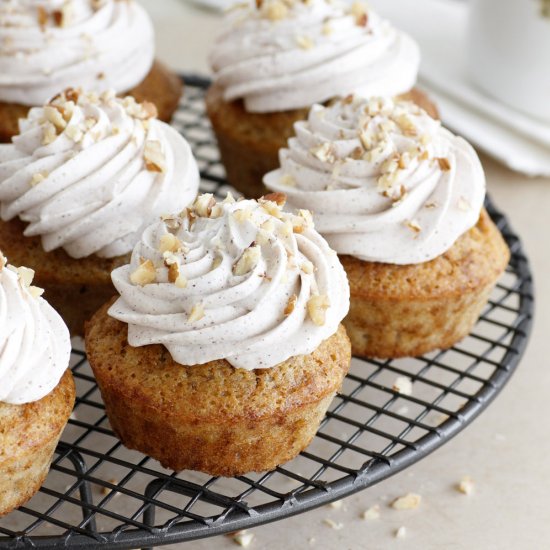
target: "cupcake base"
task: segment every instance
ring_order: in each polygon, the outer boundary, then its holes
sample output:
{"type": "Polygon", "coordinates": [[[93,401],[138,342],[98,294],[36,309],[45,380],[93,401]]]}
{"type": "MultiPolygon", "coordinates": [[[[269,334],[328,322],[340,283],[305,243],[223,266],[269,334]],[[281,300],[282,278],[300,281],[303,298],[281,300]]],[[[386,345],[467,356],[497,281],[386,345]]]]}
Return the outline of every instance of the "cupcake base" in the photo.
{"type": "MultiPolygon", "coordinates": [[[[158,118],[166,122],[170,121],[179,103],[183,88],[182,80],[159,61],[155,61],[149,73],[143,81],[133,89],[122,95],[133,95],[138,102],[149,101],[157,105],[158,118]]],[[[18,122],[20,118],[25,118],[30,108],[24,105],[0,102],[0,143],[10,142],[12,137],[19,133],[18,122]]]]}
{"type": "Polygon", "coordinates": [[[110,275],[114,269],[129,262],[130,254],[107,259],[94,256],[74,260],[60,248],[47,253],[43,250],[40,237],[25,237],[23,233],[26,224],[16,218],[8,222],[0,222],[0,249],[13,265],[23,265],[36,271],[33,284],[45,290],[44,297],[58,312],[64,320],[73,336],[84,334],[84,323],[109,299],[116,294],[110,275]]]}
{"type": "Polygon", "coordinates": [[[73,408],[75,399],[75,387],[71,372],[67,371],[56,388],[48,395],[37,402],[21,405],[0,404],[0,516],[4,515],[27,502],[38,490],[47,476],[54,451],[73,408]]]}
{"type": "Polygon", "coordinates": [[[350,364],[350,345],[343,326],[310,355],[294,357],[271,369],[246,370],[232,368],[226,360],[213,361],[202,365],[185,366],[175,363],[163,345],[132,347],[127,343],[127,325],[108,316],[109,302],[86,325],[86,350],[103,398],[112,428],[126,446],[140,451],[160,461],[163,466],[176,471],[191,469],[217,476],[234,476],[253,471],[266,471],[292,459],[310,443],[331,401],[341,385],[350,364]]]}
{"type": "Polygon", "coordinates": [[[353,354],[367,357],[394,358],[408,356],[418,356],[433,350],[449,348],[468,334],[479,317],[497,281],[509,262],[510,254],[506,244],[487,212],[483,210],[476,226],[459,238],[445,254],[425,263],[405,266],[362,261],[352,256],[339,257],[349,277],[351,296],[350,312],[343,322],[347,330],[352,343],[353,354]]]}
{"type": "MultiPolygon", "coordinates": [[[[245,110],[243,101],[224,102],[220,88],[212,85],[206,93],[207,112],[217,139],[221,160],[224,165],[228,182],[237,190],[247,197],[258,198],[269,192],[262,182],[264,175],[279,167],[278,151],[287,145],[287,140],[294,135],[294,123],[307,118],[309,108],[305,108],[275,113],[250,113],[245,110]]],[[[426,110],[433,118],[439,118],[436,107],[423,92],[414,89],[401,97],[410,99],[426,110]]]]}

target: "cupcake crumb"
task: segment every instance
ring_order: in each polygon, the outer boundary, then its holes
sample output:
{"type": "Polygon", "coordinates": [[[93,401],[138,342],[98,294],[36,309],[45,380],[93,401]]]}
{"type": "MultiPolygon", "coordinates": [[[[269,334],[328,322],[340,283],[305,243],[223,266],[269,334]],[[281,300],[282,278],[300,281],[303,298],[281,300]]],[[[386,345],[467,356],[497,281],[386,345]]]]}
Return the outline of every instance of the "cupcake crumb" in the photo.
{"type": "Polygon", "coordinates": [[[397,529],[394,534],[395,538],[397,538],[402,539],[406,537],[407,533],[406,527],[405,526],[402,526],[397,529]]]}
{"type": "Polygon", "coordinates": [[[251,544],[254,538],[254,534],[250,533],[245,530],[241,530],[236,532],[232,534],[232,538],[233,542],[239,546],[246,548],[251,544]]]}
{"type": "Polygon", "coordinates": [[[421,502],[421,496],[413,493],[409,493],[403,496],[398,497],[391,502],[391,508],[398,510],[410,510],[418,508],[421,502]]]}
{"type": "Polygon", "coordinates": [[[474,483],[473,479],[469,476],[464,476],[456,486],[456,489],[461,493],[465,495],[469,495],[473,493],[474,489],[474,483]]]}
{"type": "Polygon", "coordinates": [[[339,530],[343,529],[344,525],[344,524],[340,522],[336,522],[329,518],[323,519],[323,523],[334,530],[339,530]]]}
{"type": "Polygon", "coordinates": [[[373,505],[363,512],[361,516],[363,520],[370,520],[379,519],[380,517],[380,506],[378,505],[373,505]]]}
{"type": "Polygon", "coordinates": [[[411,378],[404,376],[397,377],[392,387],[393,390],[403,395],[412,395],[413,384],[411,378]]]}

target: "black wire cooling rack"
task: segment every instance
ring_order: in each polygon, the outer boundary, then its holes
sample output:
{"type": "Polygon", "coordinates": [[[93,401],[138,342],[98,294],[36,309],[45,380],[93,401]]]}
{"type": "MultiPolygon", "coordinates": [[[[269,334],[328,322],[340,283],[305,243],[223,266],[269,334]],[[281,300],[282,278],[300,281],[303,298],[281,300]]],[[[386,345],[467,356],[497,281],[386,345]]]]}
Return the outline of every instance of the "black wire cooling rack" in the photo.
{"type": "MultiPolygon", "coordinates": [[[[488,405],[510,378],[524,350],[531,327],[533,304],[531,273],[520,242],[503,216],[488,202],[488,210],[502,232],[512,252],[511,262],[471,335],[450,350],[402,360],[353,360],[352,368],[311,445],[299,457],[269,473],[245,475],[234,479],[218,478],[187,471],[177,474],[163,469],[157,461],[123,447],[110,428],[99,392],[79,342],[71,354],[78,395],[75,411],[57,449],[51,472],[39,493],[29,503],[0,520],[0,548],[36,547],[41,548],[133,548],[154,546],[216,535],[276,520],[317,507],[370,486],[406,468],[452,438],[488,405]],[[407,395],[396,390],[401,376],[412,380],[412,393],[407,395]]],[[[173,124],[191,142],[202,172],[202,190],[223,195],[228,190],[202,102],[206,81],[188,76],[184,98],[173,124]]]]}

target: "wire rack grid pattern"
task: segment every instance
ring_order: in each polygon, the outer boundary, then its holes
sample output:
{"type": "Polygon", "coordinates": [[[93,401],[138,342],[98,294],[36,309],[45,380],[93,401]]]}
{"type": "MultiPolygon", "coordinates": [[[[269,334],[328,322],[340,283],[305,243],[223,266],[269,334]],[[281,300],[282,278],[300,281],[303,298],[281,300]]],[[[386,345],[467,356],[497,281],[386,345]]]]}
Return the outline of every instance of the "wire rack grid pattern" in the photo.
{"type": "MultiPolygon", "coordinates": [[[[416,358],[396,360],[354,360],[340,394],[335,398],[312,444],[294,460],[269,473],[245,475],[234,479],[216,478],[194,472],[173,473],[162,468],[159,463],[139,453],[125,449],[110,428],[99,393],[80,342],[76,342],[71,356],[78,394],[76,408],[54,456],[51,472],[38,495],[18,510],[0,520],[0,548],[40,547],[45,548],[74,547],[133,548],[154,546],[220,534],[272,521],[305,511],[366,488],[413,464],[457,434],[486,407],[509,379],[526,346],[532,320],[533,300],[530,267],[518,237],[513,233],[505,217],[488,203],[488,209],[507,241],[513,255],[510,264],[471,335],[451,349],[416,358]],[[408,377],[414,386],[411,394],[400,393],[398,378],[408,377]]],[[[205,79],[187,77],[185,96],[172,124],[190,141],[202,172],[201,190],[223,196],[229,190],[204,110],[205,79]]]]}

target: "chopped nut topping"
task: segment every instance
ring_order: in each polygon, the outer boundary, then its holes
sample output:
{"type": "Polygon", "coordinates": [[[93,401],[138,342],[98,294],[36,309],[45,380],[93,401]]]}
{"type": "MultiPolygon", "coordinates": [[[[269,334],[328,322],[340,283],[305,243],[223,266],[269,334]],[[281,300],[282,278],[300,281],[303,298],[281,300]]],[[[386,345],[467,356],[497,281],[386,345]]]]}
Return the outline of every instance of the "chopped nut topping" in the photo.
{"type": "Polygon", "coordinates": [[[259,246],[251,246],[245,250],[241,256],[233,266],[233,272],[235,276],[240,276],[244,275],[254,269],[258,263],[261,255],[261,250],[259,246]]]}
{"type": "Polygon", "coordinates": [[[48,172],[44,171],[44,172],[35,173],[32,177],[30,183],[31,187],[33,187],[39,183],[45,180],[48,176],[48,172]]]}
{"type": "Polygon", "coordinates": [[[469,476],[464,476],[461,480],[457,485],[456,487],[459,492],[463,494],[468,495],[472,494],[474,490],[474,483],[473,479],[469,476]]]}
{"type": "Polygon", "coordinates": [[[48,145],[55,141],[57,134],[55,126],[51,122],[47,121],[42,126],[43,130],[42,145],[48,145]]]}
{"type": "Polygon", "coordinates": [[[162,150],[162,145],[160,141],[156,140],[149,140],[145,142],[143,156],[145,163],[145,167],[148,171],[164,173],[166,169],[166,161],[165,156],[162,150]]]}
{"type": "Polygon", "coordinates": [[[283,313],[286,316],[290,315],[294,310],[297,299],[297,297],[294,293],[289,299],[283,313]]]}
{"type": "Polygon", "coordinates": [[[312,38],[308,36],[301,35],[296,37],[296,42],[300,48],[306,50],[311,49],[313,48],[315,44],[312,38]]]}
{"type": "Polygon", "coordinates": [[[442,171],[448,171],[452,168],[451,167],[449,160],[446,158],[436,158],[437,163],[438,161],[439,167],[442,171]]]}
{"type": "Polygon", "coordinates": [[[276,21],[281,20],[287,17],[289,11],[287,7],[284,3],[279,0],[275,0],[266,4],[265,12],[268,19],[272,21],[276,21]]]}
{"type": "Polygon", "coordinates": [[[411,220],[406,222],[407,227],[416,233],[420,233],[422,229],[417,220],[411,220]]]}
{"type": "Polygon", "coordinates": [[[310,148],[310,153],[322,162],[332,163],[336,162],[337,158],[335,154],[334,146],[329,142],[324,142],[324,143],[311,149],[310,148]]]}
{"type": "Polygon", "coordinates": [[[214,194],[206,193],[198,196],[193,205],[194,210],[198,216],[203,217],[210,217],[213,208],[216,204],[216,201],[213,195],[214,194]]]}
{"type": "Polygon", "coordinates": [[[241,209],[233,212],[232,215],[235,220],[240,223],[247,221],[252,219],[252,210],[241,209]]]}
{"type": "Polygon", "coordinates": [[[37,298],[43,295],[44,291],[44,289],[34,286],[29,286],[28,289],[29,292],[33,298],[37,298]]]}
{"type": "Polygon", "coordinates": [[[326,312],[330,305],[329,298],[325,295],[314,295],[308,300],[307,307],[308,313],[311,319],[315,325],[319,326],[323,326],[326,320],[326,312]]]}
{"type": "Polygon", "coordinates": [[[264,211],[265,211],[272,216],[277,218],[281,218],[281,207],[275,202],[271,200],[268,200],[261,198],[258,201],[262,207],[264,211]]]}
{"type": "Polygon", "coordinates": [[[168,275],[168,281],[174,284],[179,276],[179,266],[177,262],[172,262],[174,263],[169,264],[168,275]]]}
{"type": "Polygon", "coordinates": [[[366,26],[368,19],[368,8],[366,4],[359,1],[355,1],[351,6],[350,11],[351,15],[355,18],[356,24],[360,26],[366,26]]]}
{"type": "Polygon", "coordinates": [[[188,319],[189,324],[200,320],[205,316],[204,308],[202,304],[198,303],[193,306],[188,319]]]}
{"type": "Polygon", "coordinates": [[[17,268],[16,269],[20,283],[26,288],[29,288],[35,275],[35,271],[33,269],[22,266],[17,268]]]}
{"type": "Polygon", "coordinates": [[[74,8],[71,1],[67,0],[63,5],[60,10],[54,10],[52,13],[55,25],[62,28],[67,27],[71,22],[73,18],[74,14],[74,8]]]}
{"type": "Polygon", "coordinates": [[[305,260],[301,265],[301,269],[304,273],[308,274],[312,274],[314,271],[314,266],[312,262],[308,260],[305,260]]]}
{"type": "Polygon", "coordinates": [[[424,207],[427,209],[432,209],[437,207],[438,205],[438,203],[434,201],[426,203],[425,203],[424,207]]]}
{"type": "Polygon", "coordinates": [[[403,376],[399,376],[395,381],[392,387],[393,390],[401,394],[406,395],[412,395],[413,385],[412,381],[409,377],[403,376]]]}
{"type": "Polygon", "coordinates": [[[399,497],[392,501],[391,507],[397,510],[410,510],[418,508],[421,502],[421,496],[417,494],[411,493],[407,493],[409,494],[399,497]]]}
{"type": "Polygon", "coordinates": [[[333,33],[333,29],[329,22],[325,22],[323,25],[322,30],[322,34],[326,36],[328,36],[332,34],[333,33]]]}
{"type": "Polygon", "coordinates": [[[378,505],[373,505],[365,511],[363,512],[362,517],[362,518],[366,520],[370,520],[379,519],[380,517],[380,506],[378,505]]]}
{"type": "Polygon", "coordinates": [[[143,286],[149,284],[156,282],[156,270],[154,265],[151,260],[144,260],[141,264],[130,276],[130,281],[135,285],[143,286]]]}
{"type": "Polygon", "coordinates": [[[64,130],[67,125],[66,121],[63,117],[60,111],[54,107],[47,104],[43,109],[44,115],[46,120],[52,123],[58,132],[64,130]]]}
{"type": "Polygon", "coordinates": [[[43,6],[38,6],[37,11],[38,22],[40,27],[45,27],[48,21],[48,14],[46,10],[43,6]]]}
{"type": "Polygon", "coordinates": [[[6,266],[7,262],[7,260],[3,253],[0,250],[0,271],[6,266]]]}
{"type": "Polygon", "coordinates": [[[82,139],[84,135],[82,131],[80,130],[78,126],[74,125],[70,125],[69,127],[68,125],[65,131],[65,134],[76,143],[79,143],[82,139]]]}
{"type": "Polygon", "coordinates": [[[286,194],[279,192],[273,192],[263,196],[262,199],[265,200],[275,202],[278,206],[282,207],[285,205],[287,198],[286,194]]]}

